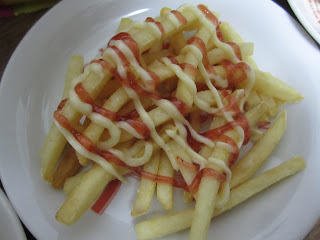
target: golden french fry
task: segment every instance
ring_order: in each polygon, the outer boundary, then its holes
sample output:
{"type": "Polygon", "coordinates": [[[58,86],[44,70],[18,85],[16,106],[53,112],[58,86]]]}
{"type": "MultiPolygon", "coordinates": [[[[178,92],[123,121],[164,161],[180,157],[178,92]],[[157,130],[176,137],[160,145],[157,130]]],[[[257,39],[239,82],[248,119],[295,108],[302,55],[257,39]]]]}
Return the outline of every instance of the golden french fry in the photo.
{"type": "Polygon", "coordinates": [[[58,167],[55,172],[54,171],[53,178],[51,184],[54,188],[58,189],[62,187],[67,178],[71,177],[77,173],[81,166],[81,165],[78,160],[74,150],[69,144],[65,147],[67,148],[65,153],[58,167]]]}
{"type": "Polygon", "coordinates": [[[255,143],[262,137],[264,133],[260,130],[256,129],[251,129],[251,133],[250,142],[251,140],[254,144],[255,143]]]}
{"type": "MultiPolygon", "coordinates": [[[[216,205],[217,197],[220,186],[219,180],[211,176],[206,176],[204,175],[201,180],[198,192],[197,192],[195,209],[190,231],[189,239],[206,239],[210,224],[210,220],[216,205]]],[[[210,153],[210,149],[206,146],[201,149],[200,154],[204,157],[212,157],[215,159],[219,159],[225,163],[228,161],[230,155],[229,151],[223,148],[216,145],[210,153]]],[[[217,116],[212,120],[211,128],[215,128],[225,124],[225,118],[217,116]]],[[[231,138],[236,142],[238,138],[238,133],[234,130],[230,130],[225,133],[225,135],[231,138]]],[[[206,167],[219,171],[223,171],[219,165],[218,167],[216,162],[208,162],[206,167]]]]}
{"type": "Polygon", "coordinates": [[[195,210],[193,214],[189,238],[191,240],[193,239],[196,240],[206,239],[208,230],[210,225],[210,221],[214,208],[214,204],[213,204],[216,200],[216,196],[217,196],[220,184],[218,180],[214,178],[204,176],[201,181],[197,195],[195,210]]]}
{"type": "MultiPolygon", "coordinates": [[[[106,170],[99,165],[95,163],[90,170],[85,173],[80,182],[74,189],[67,197],[67,199],[56,214],[56,219],[60,222],[69,225],[76,221],[89,209],[92,204],[98,197],[102,192],[108,183],[116,177],[106,172],[106,170]]],[[[119,173],[124,175],[129,172],[129,170],[114,166],[114,167],[119,173]]]]}
{"type": "Polygon", "coordinates": [[[186,44],[186,41],[184,36],[182,32],[180,32],[170,37],[170,43],[173,49],[174,54],[177,55],[180,53],[184,46],[185,48],[186,44]]]}
{"type": "MultiPolygon", "coordinates": [[[[153,197],[156,187],[156,182],[142,176],[141,179],[135,202],[133,208],[131,212],[131,216],[135,217],[139,216],[148,211],[151,205],[153,197]]],[[[150,161],[144,165],[144,171],[155,175],[157,174],[159,165],[160,157],[160,152],[158,151],[157,153],[152,156],[150,161]]]]}
{"type": "Polygon", "coordinates": [[[255,89],[262,91],[266,94],[270,96],[280,100],[286,103],[291,102],[295,102],[300,100],[303,99],[303,95],[287,84],[279,79],[273,76],[271,73],[263,72],[259,70],[255,69],[256,80],[254,86],[255,89]]]}
{"type": "Polygon", "coordinates": [[[220,29],[224,40],[225,42],[229,42],[242,43],[243,41],[242,37],[238,34],[230,24],[226,22],[222,22],[219,26],[220,29]]]}
{"type": "Polygon", "coordinates": [[[266,104],[262,102],[263,103],[261,103],[253,108],[252,108],[248,111],[245,113],[245,117],[246,117],[249,123],[251,128],[254,128],[261,120],[265,115],[268,110],[268,108],[266,104]]]}
{"type": "MultiPolygon", "coordinates": [[[[230,193],[230,197],[228,203],[222,208],[215,211],[212,217],[217,216],[239,204],[265,189],[275,183],[304,169],[305,167],[305,162],[302,157],[297,157],[291,159],[280,165],[264,173],[257,177],[252,179],[233,189],[230,193]]],[[[174,213],[150,220],[142,222],[136,225],[136,233],[139,239],[144,240],[158,238],[183,230],[191,226],[192,219],[194,214],[194,207],[189,209],[174,213]]]]}
{"type": "Polygon", "coordinates": [[[70,58],[68,69],[67,71],[65,84],[62,96],[62,100],[68,98],[72,80],[83,72],[83,69],[84,61],[82,56],[74,55],[70,58]]]}
{"type": "MultiPolygon", "coordinates": [[[[49,182],[51,182],[57,163],[66,143],[64,136],[58,130],[54,123],[52,123],[44,144],[41,150],[40,156],[41,162],[41,170],[43,179],[49,182]]],[[[67,71],[65,84],[62,97],[62,100],[67,98],[70,88],[71,84],[71,80],[79,75],[83,72],[83,56],[72,56],[70,59],[68,69],[67,71]]]]}
{"type": "MultiPolygon", "coordinates": [[[[169,210],[173,209],[173,185],[168,183],[164,183],[158,182],[157,185],[157,198],[159,202],[160,202],[164,209],[169,210]]],[[[168,177],[174,178],[175,171],[174,170],[165,152],[163,150],[161,153],[158,175],[168,177]]]]}
{"type": "Polygon", "coordinates": [[[117,33],[125,31],[129,28],[130,24],[134,21],[132,19],[125,17],[126,18],[121,18],[121,19],[118,29],[117,28],[117,33]]]}
{"type": "Polygon", "coordinates": [[[68,178],[65,182],[63,188],[64,193],[68,196],[75,188],[80,182],[83,177],[86,173],[87,172],[81,172],[73,176],[68,178]]]}
{"type": "Polygon", "coordinates": [[[280,140],[285,130],[286,126],[286,113],[287,112],[283,111],[274,123],[246,155],[241,159],[231,168],[232,172],[232,178],[230,184],[231,189],[246,181],[253,176],[255,172],[259,169],[264,162],[269,156],[280,140]]]}
{"type": "Polygon", "coordinates": [[[245,106],[246,110],[248,110],[252,108],[253,107],[257,106],[261,101],[261,100],[257,92],[258,91],[252,90],[249,95],[246,101],[245,106]]]}
{"type": "Polygon", "coordinates": [[[191,202],[194,198],[194,197],[190,192],[184,191],[184,203],[186,203],[186,204],[191,202]]]}
{"type": "Polygon", "coordinates": [[[258,93],[261,99],[268,107],[268,114],[271,118],[272,117],[278,114],[280,110],[280,104],[272,97],[268,95],[263,92],[260,92],[258,93]]]}

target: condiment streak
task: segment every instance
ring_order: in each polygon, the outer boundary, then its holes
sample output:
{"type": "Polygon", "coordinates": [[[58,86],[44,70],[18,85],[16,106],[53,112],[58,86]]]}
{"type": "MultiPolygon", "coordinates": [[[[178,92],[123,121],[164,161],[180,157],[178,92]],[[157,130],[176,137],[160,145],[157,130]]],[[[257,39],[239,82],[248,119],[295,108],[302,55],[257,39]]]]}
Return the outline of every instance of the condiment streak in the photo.
{"type": "MultiPolygon", "coordinates": [[[[90,159],[96,160],[102,158],[110,162],[130,168],[135,167],[148,161],[152,155],[152,151],[147,142],[151,137],[167,154],[174,169],[178,170],[177,157],[172,154],[170,148],[157,132],[154,123],[140,101],[140,97],[149,97],[156,105],[164,110],[174,121],[179,132],[175,137],[171,134],[178,144],[187,145],[194,144],[188,153],[196,157],[202,144],[213,147],[220,142],[219,146],[228,150],[231,154],[226,166],[230,167],[237,159],[241,145],[247,143],[250,137],[248,124],[241,111],[241,102],[239,109],[238,104],[231,95],[224,96],[227,100],[228,106],[224,105],[221,97],[216,87],[231,89],[245,80],[249,82],[248,87],[245,91],[250,91],[254,80],[254,76],[249,65],[241,61],[242,57],[238,46],[234,43],[223,43],[217,34],[219,23],[216,17],[203,5],[196,7],[187,4],[181,8],[188,8],[197,15],[204,27],[213,32],[213,43],[224,50],[231,61],[224,59],[222,63],[227,75],[226,79],[221,79],[210,64],[208,59],[206,45],[199,35],[188,40],[186,47],[182,50],[182,54],[188,52],[200,60],[198,67],[188,63],[180,63],[173,57],[168,57],[162,60],[187,86],[194,99],[194,103],[201,109],[210,114],[218,114],[223,115],[227,123],[221,127],[210,130],[202,134],[197,133],[192,127],[185,117],[190,107],[178,98],[172,97],[168,99],[162,98],[157,90],[160,81],[156,73],[146,69],[141,65],[139,46],[129,33],[122,32],[113,37],[108,44],[102,55],[103,59],[96,59],[89,63],[101,72],[110,71],[114,77],[120,81],[126,93],[132,100],[140,119],[120,116],[116,113],[97,105],[82,85],[80,77],[75,83],[72,90],[74,106],[84,113],[94,122],[109,129],[111,137],[105,150],[100,149],[92,143],[82,133],[75,131],[57,110],[55,114],[56,123],[69,132],[70,136],[65,137],[75,139],[79,143],[75,149],[83,148],[92,154],[87,154],[90,159]],[[145,152],[142,158],[127,157],[122,151],[107,148],[117,145],[120,140],[120,128],[125,129],[137,138],[145,140],[145,152]],[[196,96],[197,86],[192,79],[200,73],[217,104],[217,109],[207,105],[196,96]],[[225,133],[233,129],[237,130],[240,141],[236,142],[231,138],[226,136],[225,133]],[[187,139],[187,130],[190,135],[187,139]]],[[[221,179],[214,169],[205,168],[206,160],[199,157],[193,161],[203,165],[199,171],[194,181],[199,181],[203,175],[209,175],[221,179]]],[[[170,22],[176,26],[188,24],[186,18],[177,11],[171,11],[166,15],[170,22]]],[[[165,34],[163,27],[160,22],[147,18],[145,22],[152,27],[152,31],[158,38],[162,38],[165,34]]],[[[210,159],[217,164],[222,164],[220,159],[210,159]]],[[[104,165],[108,171],[115,172],[111,165],[107,167],[104,165]]],[[[245,93],[241,101],[244,102],[246,97],[245,93]]],[[[191,187],[193,193],[196,187],[191,187]]]]}

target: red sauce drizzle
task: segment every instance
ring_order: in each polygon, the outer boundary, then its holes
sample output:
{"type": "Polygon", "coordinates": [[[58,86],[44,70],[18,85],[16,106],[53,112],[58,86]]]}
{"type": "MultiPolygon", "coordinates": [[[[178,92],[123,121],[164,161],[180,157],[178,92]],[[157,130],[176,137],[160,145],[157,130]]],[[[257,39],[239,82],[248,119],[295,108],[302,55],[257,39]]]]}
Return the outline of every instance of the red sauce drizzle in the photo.
{"type": "Polygon", "coordinates": [[[66,99],[62,100],[59,104],[57,108],[57,110],[61,111],[64,107],[68,99],[67,97],[66,99]]]}
{"type": "Polygon", "coordinates": [[[206,47],[202,39],[198,37],[191,37],[187,42],[188,45],[192,44],[196,46],[202,53],[203,57],[202,61],[204,66],[209,74],[211,73],[215,74],[216,73],[213,67],[213,66],[210,65],[209,60],[207,54],[206,47]]]}
{"type": "Polygon", "coordinates": [[[216,31],[217,36],[220,41],[223,42],[224,42],[224,40],[221,30],[219,26],[217,26],[216,31]]]}
{"type": "MultiPolygon", "coordinates": [[[[141,121],[137,119],[133,119],[127,118],[126,117],[126,116],[118,116],[116,113],[102,107],[96,104],[95,104],[93,100],[89,94],[85,89],[82,84],[83,83],[78,83],[75,87],[75,91],[81,100],[86,103],[91,105],[92,107],[92,111],[101,115],[113,121],[125,121],[135,129],[139,134],[145,138],[147,138],[150,136],[150,132],[147,126],[141,121]]],[[[128,116],[127,117],[131,117],[132,116],[128,116]]]]}
{"type": "Polygon", "coordinates": [[[178,20],[181,24],[186,25],[188,22],[186,18],[179,12],[175,10],[172,10],[171,13],[173,13],[178,20]]]}
{"type": "Polygon", "coordinates": [[[215,26],[218,26],[219,25],[217,17],[203,5],[201,4],[197,6],[202,13],[204,14],[207,19],[213,22],[215,26]]]}
{"type": "Polygon", "coordinates": [[[108,43],[108,47],[112,46],[111,45],[111,42],[115,40],[122,40],[130,49],[134,55],[139,64],[141,65],[140,60],[139,50],[139,46],[137,42],[133,39],[129,33],[123,32],[121,32],[119,33],[113,37],[112,37],[108,43]]]}
{"type": "Polygon", "coordinates": [[[248,65],[246,63],[242,62],[236,64],[226,59],[223,59],[221,63],[226,72],[228,82],[231,87],[235,86],[235,85],[240,83],[246,79],[247,77],[246,71],[250,69],[248,65]]]}
{"type": "Polygon", "coordinates": [[[147,22],[154,22],[157,26],[161,32],[162,38],[164,37],[165,32],[163,26],[160,22],[154,20],[153,18],[149,17],[144,21],[147,22]]]}
{"type": "Polygon", "coordinates": [[[263,122],[258,125],[258,128],[261,129],[269,129],[269,126],[267,126],[271,124],[271,122],[267,121],[265,122],[263,122]]]}
{"type": "Polygon", "coordinates": [[[179,158],[177,160],[178,165],[188,168],[188,169],[196,174],[192,182],[188,187],[187,191],[191,192],[192,194],[196,194],[199,188],[199,187],[202,177],[206,176],[207,177],[212,177],[216,179],[222,183],[222,182],[226,181],[226,176],[225,174],[213,169],[209,168],[203,168],[201,171],[199,166],[200,165],[198,165],[194,163],[190,163],[186,162],[179,158]]]}
{"type": "Polygon", "coordinates": [[[203,135],[213,141],[217,140],[225,133],[233,129],[238,126],[242,128],[243,129],[245,134],[244,141],[243,145],[247,144],[250,138],[250,126],[247,120],[243,114],[241,113],[239,113],[236,117],[234,121],[229,122],[217,128],[212,129],[204,133],[203,135]]]}
{"type": "Polygon", "coordinates": [[[164,41],[162,45],[162,50],[168,50],[170,47],[170,42],[166,42],[164,41]]]}
{"type": "Polygon", "coordinates": [[[243,60],[242,59],[241,51],[239,45],[233,42],[227,42],[227,44],[231,46],[235,54],[239,60],[243,60]]]}
{"type": "Polygon", "coordinates": [[[191,64],[187,63],[183,63],[179,64],[179,62],[172,56],[170,55],[166,57],[170,60],[172,64],[176,64],[177,65],[182,69],[186,71],[187,71],[187,73],[194,77],[198,74],[198,69],[194,66],[191,64]]]}
{"type": "Polygon", "coordinates": [[[178,110],[183,116],[187,114],[189,109],[188,110],[188,106],[185,103],[178,99],[174,97],[170,97],[172,98],[166,99],[169,100],[172,104],[176,105],[175,106],[178,110]]]}
{"type": "MultiPolygon", "coordinates": [[[[223,91],[222,93],[228,101],[228,105],[220,111],[233,111],[236,115],[234,121],[225,124],[217,128],[212,129],[202,134],[203,136],[208,138],[212,141],[219,141],[224,142],[228,144],[233,147],[233,153],[231,153],[229,158],[228,165],[230,168],[234,164],[238,157],[240,151],[236,142],[231,138],[225,135],[224,134],[238,126],[242,128],[244,132],[244,138],[243,145],[247,144],[250,139],[250,127],[249,123],[239,108],[237,100],[234,96],[230,94],[229,95],[227,91],[223,91]]],[[[189,145],[194,151],[198,152],[203,144],[194,139],[191,135],[189,131],[188,132],[187,141],[189,145]]],[[[210,116],[211,115],[206,115],[205,120],[210,116]]],[[[222,114],[219,112],[215,114],[222,114]]]]}
{"type": "Polygon", "coordinates": [[[121,185],[121,181],[117,179],[115,179],[110,182],[109,182],[107,186],[104,190],[100,196],[96,201],[91,208],[94,212],[100,215],[102,214],[111,202],[117,193],[121,185]]]}

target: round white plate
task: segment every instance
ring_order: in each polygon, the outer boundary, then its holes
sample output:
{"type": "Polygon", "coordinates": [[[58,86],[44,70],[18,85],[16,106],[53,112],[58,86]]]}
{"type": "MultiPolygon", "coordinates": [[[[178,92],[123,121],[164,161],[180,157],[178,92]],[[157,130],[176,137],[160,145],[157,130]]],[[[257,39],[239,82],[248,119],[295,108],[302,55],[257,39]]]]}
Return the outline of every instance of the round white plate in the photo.
{"type": "Polygon", "coordinates": [[[20,222],[14,210],[6,196],[2,190],[1,188],[0,190],[0,239],[5,240],[12,240],[10,239],[22,240],[26,239],[26,237],[24,231],[20,222]]]}
{"type": "MultiPolygon", "coordinates": [[[[103,215],[99,216],[90,211],[77,223],[69,228],[55,221],[55,214],[65,199],[63,192],[54,190],[41,179],[39,153],[52,119],[53,112],[57,105],[62,92],[67,64],[70,56],[74,54],[83,54],[87,61],[98,53],[98,49],[106,44],[108,40],[115,32],[122,16],[143,20],[148,16],[157,16],[162,6],[168,6],[174,9],[184,3],[183,1],[107,0],[82,1],[78,0],[67,0],[60,3],[46,14],[30,31],[17,48],[8,65],[1,82],[0,103],[0,144],[1,176],[9,197],[22,221],[38,239],[119,239],[136,239],[134,228],[135,222],[163,214],[155,200],[149,216],[134,220],[130,216],[130,210],[135,198],[136,184],[122,188],[119,193],[103,215]]],[[[320,215],[320,177],[319,172],[320,164],[318,160],[320,154],[319,103],[320,51],[305,32],[286,12],[269,0],[254,1],[248,0],[238,1],[206,0],[202,3],[209,5],[210,9],[221,13],[221,20],[231,22],[245,40],[255,42],[255,52],[254,57],[262,70],[271,72],[276,76],[284,80],[304,94],[305,99],[299,103],[287,105],[288,119],[287,130],[279,145],[263,168],[264,170],[279,164],[296,155],[301,155],[306,159],[307,167],[304,171],[276,185],[214,220],[207,239],[302,239],[311,228],[320,215]]],[[[185,239],[189,231],[169,236],[167,239],[185,239]]]]}

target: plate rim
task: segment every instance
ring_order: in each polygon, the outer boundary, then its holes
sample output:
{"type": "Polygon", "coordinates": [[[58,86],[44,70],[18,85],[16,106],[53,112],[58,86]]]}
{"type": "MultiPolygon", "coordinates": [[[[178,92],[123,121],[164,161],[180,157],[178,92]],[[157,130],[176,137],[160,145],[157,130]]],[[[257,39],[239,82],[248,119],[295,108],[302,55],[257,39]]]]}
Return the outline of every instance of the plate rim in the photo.
{"type": "Polygon", "coordinates": [[[313,38],[319,45],[320,43],[320,35],[309,22],[309,21],[305,16],[300,9],[300,8],[297,3],[297,0],[287,0],[291,8],[299,21],[303,26],[305,29],[313,38]]]}
{"type": "MultiPolygon", "coordinates": [[[[7,218],[14,227],[15,231],[15,235],[16,235],[22,240],[27,240],[26,235],[18,216],[8,198],[2,189],[0,189],[0,204],[5,208],[7,213],[6,218],[8,215],[8,218],[7,218]]],[[[3,217],[5,216],[0,216],[3,217]]]]}

